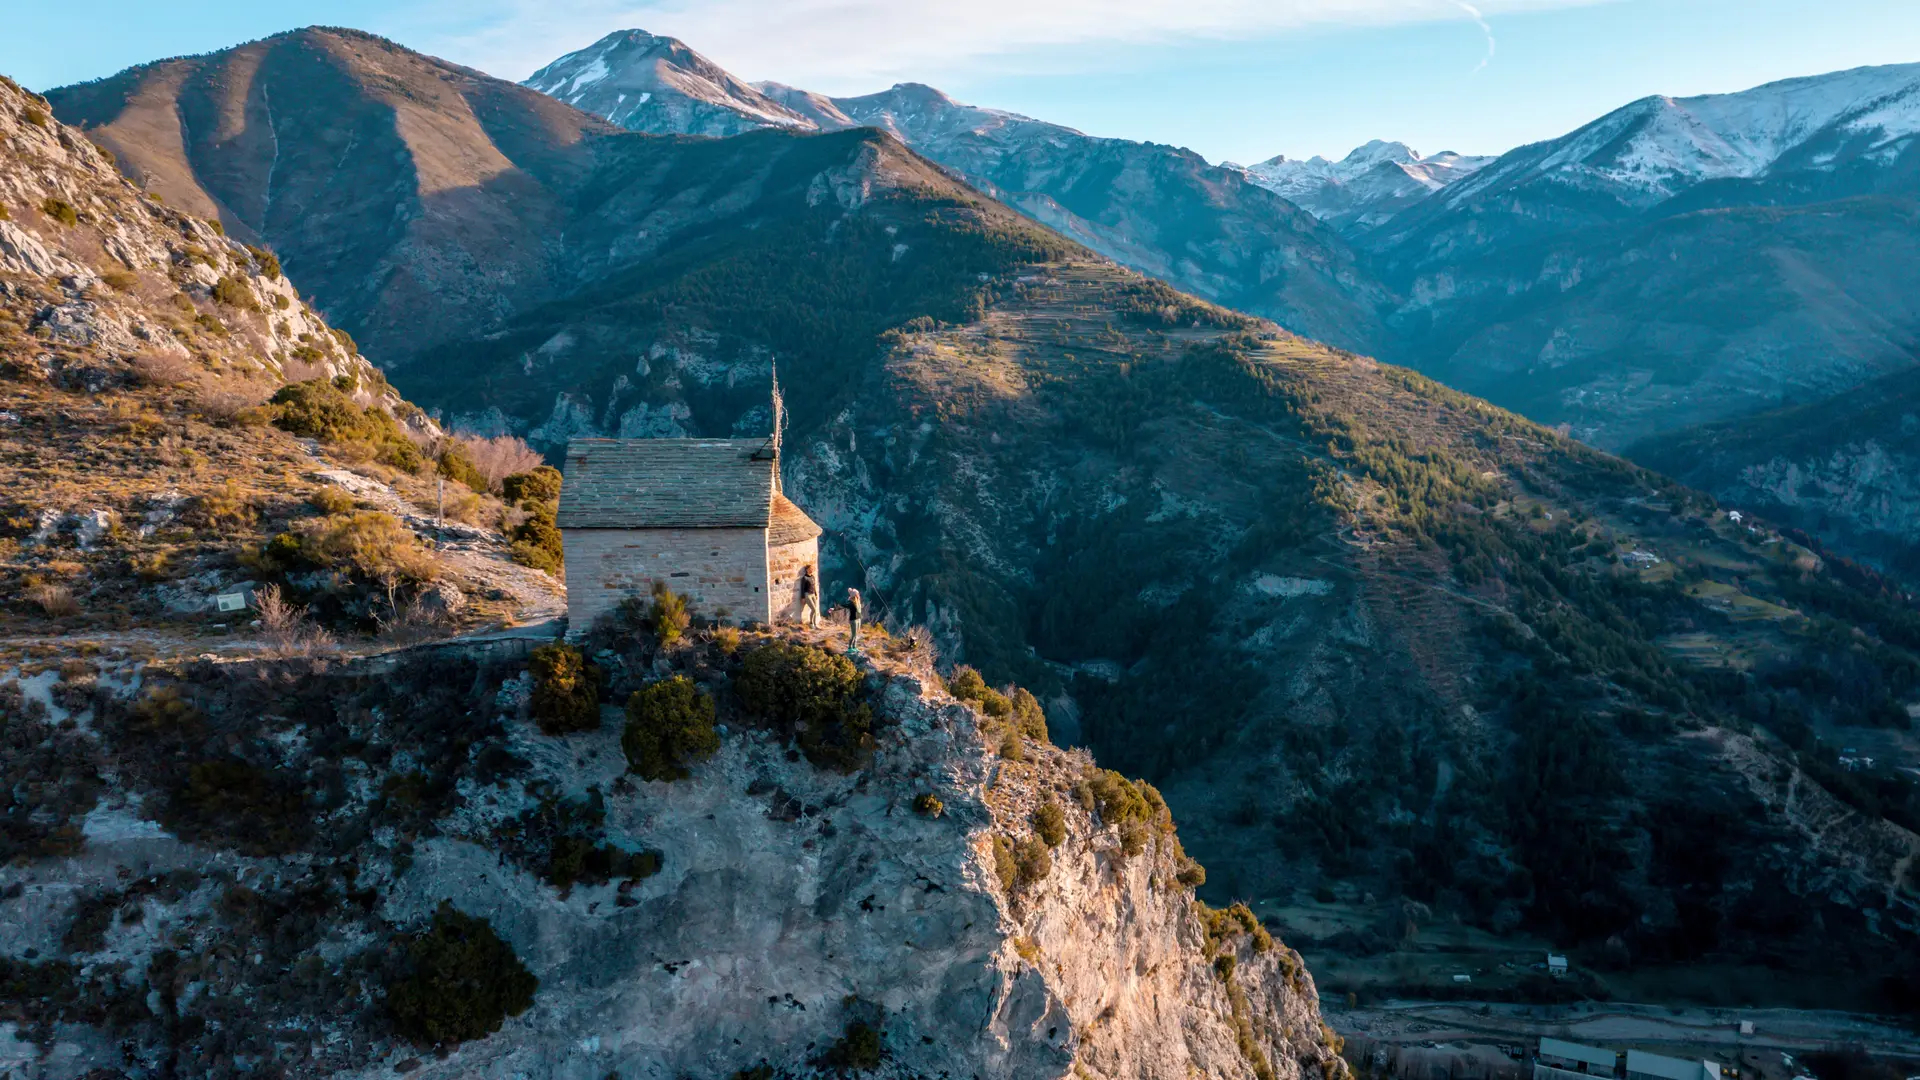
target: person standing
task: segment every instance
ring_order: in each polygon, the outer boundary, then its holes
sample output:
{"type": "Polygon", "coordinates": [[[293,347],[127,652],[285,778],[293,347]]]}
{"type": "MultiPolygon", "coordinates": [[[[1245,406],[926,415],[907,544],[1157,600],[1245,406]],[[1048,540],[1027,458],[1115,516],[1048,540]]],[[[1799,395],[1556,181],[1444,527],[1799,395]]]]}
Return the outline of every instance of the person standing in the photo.
{"type": "Polygon", "coordinates": [[[813,566],[809,563],[803,569],[798,588],[801,610],[801,620],[804,626],[810,629],[818,629],[821,621],[819,589],[813,566]]]}
{"type": "Polygon", "coordinates": [[[850,587],[847,591],[847,599],[846,604],[849,616],[850,635],[848,646],[848,652],[857,652],[863,612],[862,599],[858,589],[850,587]]]}

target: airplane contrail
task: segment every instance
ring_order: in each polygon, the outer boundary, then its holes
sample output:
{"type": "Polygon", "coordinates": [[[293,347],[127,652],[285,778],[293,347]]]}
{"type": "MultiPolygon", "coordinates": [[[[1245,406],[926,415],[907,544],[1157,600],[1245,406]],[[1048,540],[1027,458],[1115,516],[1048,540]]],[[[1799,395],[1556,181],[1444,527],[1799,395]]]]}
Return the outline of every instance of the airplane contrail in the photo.
{"type": "Polygon", "coordinates": [[[1474,20],[1485,36],[1487,48],[1485,55],[1470,74],[1476,74],[1487,67],[1496,54],[1497,45],[1495,37],[1489,24],[1478,8],[1464,0],[1451,0],[1454,4],[1474,20]]]}

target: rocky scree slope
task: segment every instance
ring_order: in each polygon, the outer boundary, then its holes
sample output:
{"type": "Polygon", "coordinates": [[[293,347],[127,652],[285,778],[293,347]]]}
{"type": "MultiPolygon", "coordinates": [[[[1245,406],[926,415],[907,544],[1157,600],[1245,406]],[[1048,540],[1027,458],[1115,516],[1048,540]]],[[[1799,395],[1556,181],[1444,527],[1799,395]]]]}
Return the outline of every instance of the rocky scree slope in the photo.
{"type": "MultiPolygon", "coordinates": [[[[1194,903],[1193,875],[1157,795],[948,697],[915,652],[877,641],[859,669],[812,651],[851,677],[874,740],[861,758],[818,767],[739,691],[758,650],[815,647],[761,637],[695,637],[664,648],[643,632],[612,631],[598,639],[609,697],[677,680],[717,710],[718,744],[671,783],[628,775],[617,723],[569,735],[542,734],[526,713],[545,691],[523,661],[455,653],[324,666],[301,660],[144,668],[134,691],[113,662],[61,667],[48,700],[1,688],[8,730],[43,729],[54,756],[31,766],[16,741],[3,750],[8,771],[38,767],[48,802],[32,820],[56,833],[0,870],[0,1010],[9,1022],[0,1055],[47,1078],[256,1075],[582,1078],[654,1075],[1124,1077],[1328,1078],[1346,1075],[1300,959],[1247,916],[1194,903]],[[434,963],[418,942],[452,910],[482,925],[514,954],[475,976],[482,983],[522,966],[538,983],[485,1030],[415,1043],[397,989],[434,963]]],[[[9,813],[7,838],[17,841],[27,819],[9,813]]],[[[474,982],[441,991],[464,1004],[474,982]]]]}
{"type": "Polygon", "coordinates": [[[1192,152],[1168,146],[1100,138],[1017,114],[958,103],[932,87],[908,82],[869,96],[833,98],[775,84],[747,87],[677,40],[624,30],[563,59],[525,83],[639,131],[724,134],[708,110],[727,109],[740,126],[832,131],[851,126],[876,126],[1039,222],[1107,256],[1208,299],[1275,319],[1292,330],[1353,348],[1376,352],[1388,346],[1379,314],[1389,300],[1340,237],[1309,215],[1229,169],[1215,168],[1192,152]],[[619,94],[660,80],[652,102],[679,100],[678,106],[652,105],[623,121],[619,94]],[[701,78],[682,90],[679,77],[661,78],[660,70],[700,72],[701,78]],[[676,68],[662,69],[658,55],[679,57],[676,68]],[[627,42],[651,42],[638,52],[627,42]],[[560,72],[580,73],[562,83],[560,72]],[[573,80],[592,75],[576,89],[573,80]]]}
{"type": "MultiPolygon", "coordinates": [[[[241,557],[277,532],[329,520],[316,505],[393,512],[395,543],[433,529],[432,481],[372,460],[375,447],[304,441],[274,426],[269,396],[295,380],[324,385],[339,409],[384,418],[388,448],[416,459],[440,432],[387,385],[381,373],[301,299],[270,251],[228,238],[218,227],[142,194],[118,175],[108,154],[50,115],[47,101],[0,83],[0,477],[0,580],[6,581],[8,634],[23,637],[107,631],[178,636],[214,619],[215,594],[266,580],[241,557]]],[[[422,588],[443,615],[478,618],[553,600],[556,582],[506,566],[499,534],[455,522],[443,536],[457,542],[441,561],[445,582],[422,588]]]]}

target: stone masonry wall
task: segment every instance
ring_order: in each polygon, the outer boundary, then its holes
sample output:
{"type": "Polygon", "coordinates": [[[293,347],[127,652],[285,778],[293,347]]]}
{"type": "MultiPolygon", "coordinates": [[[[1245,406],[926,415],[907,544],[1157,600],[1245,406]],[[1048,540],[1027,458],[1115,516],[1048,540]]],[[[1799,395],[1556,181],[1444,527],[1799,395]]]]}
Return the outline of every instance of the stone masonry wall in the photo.
{"type": "MultiPolygon", "coordinates": [[[[811,564],[815,569],[816,584],[820,580],[819,575],[817,538],[797,543],[770,547],[768,552],[771,607],[775,620],[797,622],[800,618],[798,585],[802,568],[811,564]]],[[[823,595],[823,613],[826,599],[823,595]]]]}
{"type": "Polygon", "coordinates": [[[739,623],[769,620],[767,548],[764,529],[745,528],[705,529],[563,529],[568,597],[569,635],[582,634],[629,595],[649,596],[656,581],[687,597],[694,614],[739,623]]]}

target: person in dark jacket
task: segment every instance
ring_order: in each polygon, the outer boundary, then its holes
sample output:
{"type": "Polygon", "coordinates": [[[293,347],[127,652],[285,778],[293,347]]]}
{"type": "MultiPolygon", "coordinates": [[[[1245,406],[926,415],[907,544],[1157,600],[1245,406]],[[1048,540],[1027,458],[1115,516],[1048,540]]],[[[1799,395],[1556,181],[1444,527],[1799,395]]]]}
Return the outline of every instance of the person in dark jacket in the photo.
{"type": "Polygon", "coordinates": [[[803,626],[812,629],[818,629],[821,621],[819,589],[813,566],[810,564],[804,567],[798,585],[798,593],[801,609],[801,619],[803,626]]]}
{"type": "Polygon", "coordinates": [[[850,587],[847,591],[847,599],[846,604],[849,616],[850,634],[848,648],[849,652],[857,651],[863,612],[862,598],[858,590],[850,587]]]}

